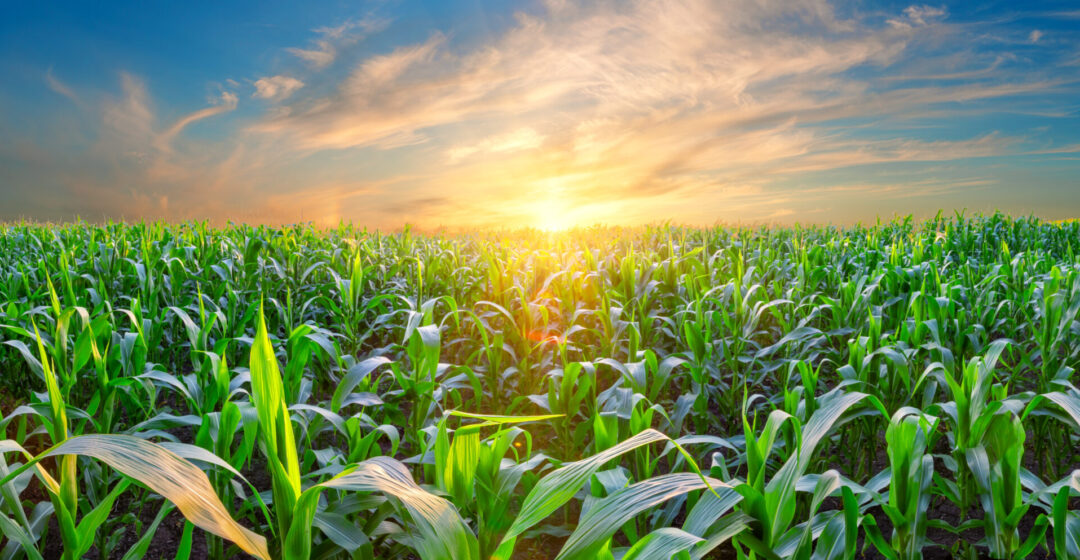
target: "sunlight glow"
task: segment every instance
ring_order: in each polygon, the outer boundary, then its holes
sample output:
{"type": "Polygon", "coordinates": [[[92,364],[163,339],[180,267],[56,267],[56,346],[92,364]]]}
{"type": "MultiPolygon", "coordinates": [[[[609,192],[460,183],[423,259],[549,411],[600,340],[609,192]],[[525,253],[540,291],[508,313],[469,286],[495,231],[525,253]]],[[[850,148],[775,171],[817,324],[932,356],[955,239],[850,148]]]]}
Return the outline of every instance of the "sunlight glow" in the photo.
{"type": "Polygon", "coordinates": [[[573,213],[564,194],[565,187],[560,178],[551,178],[541,181],[539,191],[545,193],[545,198],[536,204],[533,211],[535,227],[544,231],[553,232],[561,231],[571,228],[574,224],[573,213]]]}
{"type": "Polygon", "coordinates": [[[0,97],[0,220],[111,219],[335,225],[343,220],[390,232],[410,223],[431,229],[526,228],[560,231],[597,225],[863,223],[895,214],[922,217],[973,205],[1058,219],[1080,215],[1080,197],[1072,196],[1080,169],[1080,133],[1073,99],[1080,98],[1080,27],[1056,10],[1031,9],[1022,17],[995,17],[1014,8],[975,2],[904,2],[816,0],[758,2],[607,0],[373,2],[370,10],[332,3],[312,14],[302,6],[256,11],[280,32],[261,32],[243,9],[220,15],[173,2],[171,11],[87,10],[84,17],[59,18],[55,12],[82,3],[62,0],[56,3],[20,3],[26,9],[5,15],[0,60],[9,68],[0,97]],[[209,39],[225,41],[236,56],[218,57],[209,39]],[[105,30],[131,27],[145,34],[116,36],[105,30]],[[216,36],[220,16],[237,32],[216,36]],[[44,55],[22,45],[48,44],[44,55]],[[134,64],[131,52],[154,64],[134,64]],[[182,80],[172,74],[175,65],[185,68],[182,80]]]}
{"type": "Polygon", "coordinates": [[[573,222],[568,216],[565,209],[561,204],[548,202],[540,205],[537,214],[536,228],[550,232],[562,231],[573,227],[573,222]]]}

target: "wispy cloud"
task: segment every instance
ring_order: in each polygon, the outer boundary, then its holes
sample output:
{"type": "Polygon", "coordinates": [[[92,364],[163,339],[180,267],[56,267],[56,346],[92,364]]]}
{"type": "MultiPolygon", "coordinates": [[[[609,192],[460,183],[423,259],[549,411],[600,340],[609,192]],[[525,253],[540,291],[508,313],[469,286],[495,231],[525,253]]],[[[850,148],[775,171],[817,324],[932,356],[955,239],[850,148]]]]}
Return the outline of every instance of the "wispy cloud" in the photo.
{"type": "Polygon", "coordinates": [[[360,64],[330,96],[295,100],[287,112],[265,120],[257,129],[289,135],[305,148],[338,148],[367,145],[385,136],[443,125],[492,114],[529,116],[539,111],[588,111],[593,117],[617,115],[621,120],[640,118],[685,117],[692,113],[712,113],[755,105],[757,95],[746,91],[753,85],[804,76],[825,76],[862,64],[885,64],[901,50],[908,34],[850,33],[834,39],[828,36],[836,21],[825,4],[815,3],[794,13],[821,31],[798,37],[783,29],[760,30],[761,21],[787,14],[780,7],[759,7],[740,11],[711,9],[706,3],[642,2],[625,9],[555,6],[545,19],[521,15],[519,24],[491,45],[469,52],[455,52],[438,33],[424,43],[396,49],[391,53],[372,57],[360,64]]]}
{"type": "MultiPolygon", "coordinates": [[[[945,103],[972,102],[1047,90],[1056,83],[1000,72],[1008,53],[980,67],[980,61],[925,57],[923,65],[938,72],[904,78],[924,82],[916,87],[890,88],[891,72],[880,80],[851,77],[849,71],[866,68],[879,72],[900,63],[914,42],[955,34],[960,41],[964,29],[949,27],[945,8],[913,4],[881,25],[838,17],[827,2],[809,1],[777,4],[653,1],[614,5],[549,2],[544,14],[518,16],[518,24],[490,43],[473,50],[459,50],[442,35],[363,60],[328,94],[291,98],[286,110],[266,117],[252,130],[276,136],[304,151],[382,146],[390,139],[423,137],[427,142],[446,144],[446,170],[429,163],[433,186],[451,185],[470,193],[499,192],[498,214],[490,219],[531,220],[536,198],[552,198],[560,208],[587,205],[599,217],[625,211],[628,201],[692,196],[760,183],[760,179],[871,164],[960,160],[1006,154],[1019,140],[992,133],[962,140],[851,139],[841,125],[855,119],[914,119],[945,103]],[[469,144],[453,141],[477,125],[491,133],[469,144]],[[513,123],[514,128],[499,130],[499,122],[513,123]],[[948,66],[932,68],[936,60],[948,66]]],[[[476,213],[467,203],[442,209],[454,221],[476,213]]]]}
{"type": "Polygon", "coordinates": [[[906,8],[903,12],[903,17],[889,18],[886,22],[895,28],[909,29],[916,27],[921,27],[933,24],[945,18],[948,12],[944,7],[937,7],[926,5],[913,5],[906,8]]]}
{"type": "Polygon", "coordinates": [[[45,78],[46,83],[51,90],[69,99],[77,104],[81,103],[79,98],[70,87],[55,76],[52,67],[46,69],[45,78]]]}
{"type": "Polygon", "coordinates": [[[361,40],[366,36],[380,31],[386,28],[390,23],[389,19],[369,15],[363,18],[354,20],[348,20],[336,26],[319,27],[313,31],[319,36],[313,40],[308,48],[291,47],[285,50],[303,60],[313,68],[320,69],[327,67],[334,62],[340,48],[349,46],[361,40]]]}
{"type": "Polygon", "coordinates": [[[447,151],[447,156],[450,163],[455,163],[478,154],[500,154],[522,150],[532,149],[540,146],[544,138],[532,128],[526,127],[508,133],[488,137],[475,144],[454,147],[447,151]]]}
{"type": "Polygon", "coordinates": [[[238,101],[237,97],[233,92],[221,92],[220,98],[215,100],[215,104],[188,114],[182,117],[158,136],[156,144],[161,151],[168,151],[173,140],[184,128],[197,121],[233,110],[237,107],[238,101]]]}
{"type": "MultiPolygon", "coordinates": [[[[750,3],[731,0],[641,0],[618,3],[549,1],[480,39],[463,40],[449,28],[410,43],[377,47],[362,39],[387,28],[390,20],[369,17],[315,29],[310,44],[287,51],[305,61],[251,74],[256,102],[226,118],[234,131],[212,141],[186,142],[184,132],[194,122],[236,109],[235,85],[206,106],[161,126],[144,81],[123,74],[120,97],[100,104],[102,134],[87,157],[108,169],[92,179],[68,177],[65,188],[118,203],[108,184],[139,185],[140,207],[151,215],[198,216],[202,214],[268,221],[353,219],[384,228],[409,220],[432,225],[530,225],[603,221],[635,224],[663,218],[709,223],[718,219],[788,221],[811,212],[817,219],[834,219],[857,203],[868,209],[877,196],[910,207],[919,196],[945,203],[1000,180],[964,170],[1013,158],[1075,153],[1075,143],[1034,140],[1049,133],[996,124],[994,114],[1021,113],[1042,119],[1073,119],[1075,106],[1040,101],[1076,92],[1077,68],[1048,70],[1030,57],[1065,39],[1010,27],[1010,43],[995,40],[989,24],[958,20],[942,6],[917,4],[889,13],[840,12],[825,0],[750,3]]],[[[48,86],[62,95],[78,96],[48,73],[48,86]]]]}
{"type": "Polygon", "coordinates": [[[321,68],[330,65],[336,56],[336,48],[327,40],[315,40],[312,48],[287,48],[288,52],[300,58],[315,68],[321,68]]]}

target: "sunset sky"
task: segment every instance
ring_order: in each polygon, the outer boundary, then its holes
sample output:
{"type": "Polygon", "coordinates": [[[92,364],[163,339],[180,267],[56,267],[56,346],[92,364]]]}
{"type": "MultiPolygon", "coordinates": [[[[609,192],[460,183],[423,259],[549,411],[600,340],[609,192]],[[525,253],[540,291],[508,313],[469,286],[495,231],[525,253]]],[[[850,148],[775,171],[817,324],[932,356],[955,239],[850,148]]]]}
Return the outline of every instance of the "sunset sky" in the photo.
{"type": "Polygon", "coordinates": [[[1059,218],[1080,217],[1080,7],[1077,3],[959,2],[948,4],[796,0],[588,2],[428,1],[368,2],[9,2],[0,25],[0,219],[205,219],[270,223],[347,221],[384,229],[411,223],[421,227],[522,226],[553,228],[596,223],[854,223],[907,214],[923,217],[958,208],[1059,218]]]}

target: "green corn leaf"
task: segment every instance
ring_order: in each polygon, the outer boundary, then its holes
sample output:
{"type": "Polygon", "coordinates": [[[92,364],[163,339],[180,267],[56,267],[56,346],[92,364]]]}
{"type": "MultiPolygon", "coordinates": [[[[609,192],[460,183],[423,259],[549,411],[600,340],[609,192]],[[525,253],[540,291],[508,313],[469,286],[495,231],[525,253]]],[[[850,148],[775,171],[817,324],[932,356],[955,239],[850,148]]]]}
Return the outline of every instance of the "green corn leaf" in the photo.
{"type": "Polygon", "coordinates": [[[1055,552],[1059,558],[1067,558],[1071,560],[1080,559],[1080,514],[1068,511],[1072,489],[1067,485],[1058,491],[1053,503],[1052,514],[1053,535],[1055,552]]]}
{"type": "Polygon", "coordinates": [[[300,470],[296,444],[281,375],[273,348],[268,334],[260,303],[257,333],[252,343],[249,364],[253,399],[258,417],[259,431],[272,477],[273,506],[277,516],[276,522],[281,533],[287,533],[292,523],[292,511],[301,493],[300,470]]]}
{"type": "Polygon", "coordinates": [[[524,416],[515,416],[480,414],[471,413],[455,410],[451,410],[446,413],[447,415],[484,421],[484,426],[493,425],[517,424],[542,421],[559,418],[565,415],[559,414],[538,415],[524,416]]]}
{"type": "Polygon", "coordinates": [[[313,526],[318,528],[338,546],[350,553],[354,553],[362,547],[370,544],[368,537],[362,532],[358,530],[355,524],[343,515],[325,511],[315,513],[313,520],[313,526]]]}
{"type": "Polygon", "coordinates": [[[113,505],[122,492],[126,490],[130,484],[130,479],[124,479],[117,484],[102,501],[80,520],[76,528],[80,538],[79,549],[76,556],[82,557],[93,545],[98,529],[107,519],[112,510],[113,505]]]}
{"type": "Polygon", "coordinates": [[[37,548],[37,543],[35,539],[17,523],[5,515],[0,514],[0,533],[9,540],[4,550],[6,554],[9,548],[11,549],[10,556],[4,557],[14,557],[14,554],[20,550],[26,553],[28,557],[34,560],[45,560],[37,548]],[[11,548],[11,544],[17,544],[19,548],[11,548]]]}
{"type": "Polygon", "coordinates": [[[726,488],[718,488],[716,494],[709,492],[703,493],[696,504],[688,514],[682,528],[692,534],[704,537],[708,534],[710,528],[720,520],[722,516],[742,500],[742,496],[736,488],[728,487],[726,488]]]}
{"type": "Polygon", "coordinates": [[[651,443],[669,440],[667,436],[657,431],[648,429],[612,447],[583,460],[568,464],[550,473],[538,482],[527,496],[513,524],[507,532],[495,554],[495,558],[507,560],[513,549],[513,540],[523,532],[541,521],[571,499],[604,464],[629,451],[651,443]]]}
{"type": "Polygon", "coordinates": [[[473,486],[480,457],[480,428],[477,426],[461,427],[455,431],[453,441],[448,451],[446,482],[448,489],[456,504],[465,504],[472,498],[473,486]]]}
{"type": "Polygon", "coordinates": [[[577,527],[567,540],[556,560],[571,560],[593,558],[597,552],[612,536],[620,527],[639,513],[675,497],[694,491],[704,489],[710,485],[715,488],[727,487],[727,484],[715,479],[704,480],[696,473],[675,473],[651,478],[622,489],[594,503],[582,517],[577,527]]]}
{"type": "Polygon", "coordinates": [[[265,320],[260,309],[258,331],[251,347],[250,368],[252,388],[252,397],[258,414],[260,425],[267,440],[268,450],[280,464],[295,495],[300,495],[299,467],[294,439],[280,372],[275,354],[267,332],[265,320]]]}
{"type": "Polygon", "coordinates": [[[180,542],[178,546],[177,552],[173,559],[177,560],[189,560],[193,546],[193,535],[194,525],[189,521],[185,521],[183,530],[180,542]]]}
{"type": "Polygon", "coordinates": [[[717,547],[731,539],[750,530],[754,519],[739,510],[723,517],[719,522],[715,523],[707,535],[705,540],[692,549],[690,556],[693,560],[701,560],[717,547]]]}
{"type": "Polygon", "coordinates": [[[360,362],[352,366],[347,372],[335,389],[331,402],[330,410],[334,412],[339,412],[343,401],[361,381],[369,375],[380,366],[391,363],[389,359],[384,357],[373,357],[360,362]]]}
{"type": "Polygon", "coordinates": [[[254,533],[236,523],[220,501],[205,474],[191,463],[177,456],[161,446],[136,437],[121,435],[84,435],[71,438],[39,455],[10,476],[16,475],[47,457],[73,455],[93,457],[104,462],[117,471],[148,487],[176,505],[188,520],[204,530],[236,543],[242,550],[261,559],[270,560],[265,538],[254,533]]]}
{"type": "Polygon", "coordinates": [[[34,327],[40,359],[46,384],[49,403],[52,413],[52,427],[51,434],[54,443],[59,443],[66,439],[68,434],[68,425],[66,413],[66,405],[57,380],[47,355],[39,332],[35,323],[34,327]]]}
{"type": "Polygon", "coordinates": [[[705,541],[701,538],[674,527],[663,527],[646,535],[636,543],[623,555],[622,560],[669,560],[678,553],[688,550],[696,544],[705,541]]]}
{"type": "Polygon", "coordinates": [[[380,492],[403,507],[415,529],[415,536],[410,541],[423,560],[478,560],[478,551],[476,538],[466,526],[458,513],[448,501],[425,491],[417,485],[401,463],[388,457],[375,457],[359,464],[342,474],[318,485],[318,488],[330,488],[366,492],[380,492]]]}
{"type": "Polygon", "coordinates": [[[899,556],[888,541],[885,538],[872,515],[867,514],[863,517],[862,524],[864,528],[864,534],[877,551],[889,560],[899,560],[899,556]]]}
{"type": "Polygon", "coordinates": [[[1028,557],[1037,547],[1044,543],[1044,537],[1050,520],[1047,516],[1040,514],[1025,540],[1014,552],[1012,556],[1012,560],[1021,560],[1028,557]]]}

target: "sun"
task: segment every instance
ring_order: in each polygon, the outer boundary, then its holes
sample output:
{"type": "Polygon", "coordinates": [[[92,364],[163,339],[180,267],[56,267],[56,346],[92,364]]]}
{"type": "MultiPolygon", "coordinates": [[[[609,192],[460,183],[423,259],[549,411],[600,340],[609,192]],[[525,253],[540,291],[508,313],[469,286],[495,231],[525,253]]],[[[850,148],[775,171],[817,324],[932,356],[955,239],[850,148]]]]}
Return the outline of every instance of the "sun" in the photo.
{"type": "Polygon", "coordinates": [[[554,232],[563,231],[569,229],[573,226],[573,221],[570,215],[570,212],[561,199],[549,199],[536,205],[534,212],[534,224],[538,229],[549,232],[554,232]]]}
{"type": "Polygon", "coordinates": [[[534,191],[539,196],[531,203],[532,225],[541,230],[549,232],[563,231],[572,228],[575,224],[575,210],[569,203],[565,181],[566,177],[550,177],[539,182],[534,191]]]}

